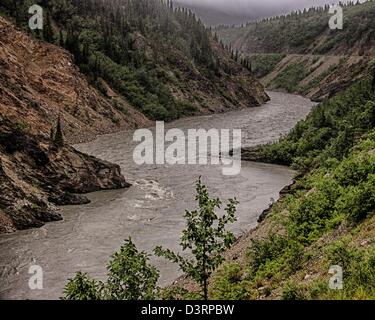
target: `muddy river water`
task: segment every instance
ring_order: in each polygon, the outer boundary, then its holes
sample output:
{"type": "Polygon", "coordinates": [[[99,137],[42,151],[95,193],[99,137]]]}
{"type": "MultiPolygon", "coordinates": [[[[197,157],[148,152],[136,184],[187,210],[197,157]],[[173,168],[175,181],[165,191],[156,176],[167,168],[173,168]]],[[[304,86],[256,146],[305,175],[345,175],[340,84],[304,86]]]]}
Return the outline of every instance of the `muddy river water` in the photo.
{"type": "MultiPolygon", "coordinates": [[[[161,245],[178,251],[179,237],[185,225],[183,214],[185,209],[195,208],[194,195],[195,180],[201,175],[211,194],[224,199],[235,196],[240,202],[237,213],[238,220],[231,228],[238,236],[256,226],[257,217],[269,204],[272,199],[277,199],[279,190],[292,181],[293,172],[286,167],[257,163],[243,162],[240,174],[235,176],[223,176],[221,166],[213,165],[204,166],[194,165],[136,165],[133,160],[133,150],[138,143],[133,142],[133,132],[122,132],[99,137],[94,141],[76,146],[80,150],[106,160],[119,164],[125,177],[133,185],[129,189],[101,192],[90,194],[91,203],[87,205],[60,208],[65,220],[60,222],[50,223],[41,228],[0,236],[0,299],[58,299],[68,278],[74,275],[75,271],[83,271],[98,279],[104,280],[106,272],[105,266],[111,254],[119,248],[123,240],[131,236],[139,248],[151,253],[155,245],[161,245]],[[43,269],[43,290],[30,290],[28,283],[30,277],[28,273],[30,265],[40,265],[43,269]]],[[[299,96],[281,93],[270,92],[271,101],[261,107],[245,109],[222,114],[189,118],[168,123],[165,128],[196,129],[242,129],[242,146],[253,146],[276,140],[282,135],[286,134],[298,121],[306,116],[313,106],[312,102],[299,96]]],[[[164,260],[152,257],[152,261],[158,268],[161,274],[160,285],[167,285],[180,275],[177,268],[164,260]]]]}

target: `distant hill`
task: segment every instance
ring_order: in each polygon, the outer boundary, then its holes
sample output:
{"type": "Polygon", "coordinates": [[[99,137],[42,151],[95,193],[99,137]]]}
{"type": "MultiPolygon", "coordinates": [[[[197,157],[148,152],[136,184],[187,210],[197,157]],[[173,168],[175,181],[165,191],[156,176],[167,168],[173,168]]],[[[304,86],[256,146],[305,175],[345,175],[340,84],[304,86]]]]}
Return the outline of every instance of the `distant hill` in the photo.
{"type": "Polygon", "coordinates": [[[205,24],[209,26],[228,25],[240,25],[244,24],[253,19],[257,18],[257,15],[244,14],[242,15],[236,13],[218,9],[217,8],[209,7],[201,5],[189,5],[179,1],[175,1],[175,5],[178,6],[184,7],[189,9],[197,15],[205,24]]]}
{"type": "Polygon", "coordinates": [[[313,99],[318,100],[335,93],[350,85],[353,81],[371,72],[375,55],[375,1],[369,1],[362,4],[349,4],[344,7],[344,30],[329,30],[328,23],[331,16],[328,11],[328,6],[306,10],[302,12],[294,12],[290,14],[260,21],[248,23],[245,27],[219,27],[215,30],[225,44],[240,52],[243,57],[251,57],[252,67],[254,72],[268,88],[279,89],[284,89],[290,92],[297,92],[302,93],[313,99]]]}

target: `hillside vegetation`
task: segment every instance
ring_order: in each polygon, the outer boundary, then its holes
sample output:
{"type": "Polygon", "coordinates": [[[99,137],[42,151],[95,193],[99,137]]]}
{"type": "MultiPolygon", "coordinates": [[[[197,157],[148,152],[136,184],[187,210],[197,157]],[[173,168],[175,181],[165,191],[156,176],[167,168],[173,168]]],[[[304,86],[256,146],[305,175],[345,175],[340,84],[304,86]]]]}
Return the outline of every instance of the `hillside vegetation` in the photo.
{"type": "MultiPolygon", "coordinates": [[[[369,79],[357,83],[344,92],[316,107],[306,120],[299,123],[292,132],[278,143],[262,147],[256,151],[262,153],[262,160],[293,165],[303,173],[291,188],[289,193],[271,207],[270,212],[257,228],[241,239],[229,255],[228,263],[223,266],[213,279],[211,290],[212,298],[229,299],[375,299],[375,293],[375,215],[375,89],[369,79]],[[338,265],[343,268],[343,290],[333,290],[328,287],[330,277],[329,270],[332,265],[338,265]]],[[[254,155],[253,151],[244,158],[252,159],[254,155]]]]}
{"type": "Polygon", "coordinates": [[[81,142],[93,138],[99,134],[117,131],[121,129],[134,129],[140,126],[147,126],[152,124],[150,120],[117,95],[113,95],[111,99],[105,97],[92,87],[74,64],[72,56],[65,50],[53,45],[36,40],[24,33],[17,30],[11,23],[0,17],[0,63],[1,67],[0,76],[0,112],[35,134],[42,134],[48,138],[52,126],[59,116],[62,120],[66,139],[70,142],[81,142]]]}
{"type": "Polygon", "coordinates": [[[329,13],[329,6],[313,8],[259,21],[251,22],[242,27],[228,27],[222,26],[217,29],[220,33],[221,38],[227,43],[231,43],[233,47],[240,49],[244,53],[252,54],[257,53],[324,54],[339,55],[344,53],[354,55],[368,55],[374,52],[375,30],[375,6],[374,1],[369,1],[362,4],[357,4],[349,3],[343,7],[344,21],[344,25],[342,30],[331,30],[328,25],[329,20],[334,15],[329,13]]]}
{"type": "Polygon", "coordinates": [[[343,90],[356,81],[370,74],[375,63],[375,1],[369,1],[362,4],[349,3],[343,7],[344,19],[344,25],[342,30],[330,30],[328,23],[331,17],[328,6],[308,9],[286,15],[249,23],[242,27],[234,27],[220,26],[216,31],[223,42],[233,50],[237,50],[251,61],[253,71],[255,75],[262,78],[262,83],[270,89],[281,89],[290,92],[297,92],[316,100],[321,100],[343,90]]]}
{"type": "Polygon", "coordinates": [[[129,186],[121,174],[118,166],[82,154],[67,145],[93,139],[99,134],[151,126],[153,120],[170,120],[183,116],[204,113],[221,112],[236,108],[257,106],[269,100],[262,85],[217,42],[190,11],[174,9],[172,3],[158,0],[115,0],[111,1],[91,0],[61,0],[55,1],[1,0],[0,6],[0,187],[3,192],[0,198],[0,233],[41,226],[46,222],[62,219],[56,210],[56,205],[88,203],[88,198],[74,194],[129,186]],[[28,10],[34,4],[39,4],[43,9],[43,30],[31,31],[28,26],[29,18],[28,10]]]}
{"type": "MultiPolygon", "coordinates": [[[[212,37],[208,29],[188,10],[174,8],[172,2],[156,0],[115,0],[111,1],[95,0],[69,0],[49,1],[34,1],[44,7],[44,31],[33,31],[34,36],[65,48],[74,55],[74,61],[92,84],[107,98],[112,98],[113,91],[128,103],[148,117],[155,120],[170,120],[183,116],[198,113],[207,113],[241,107],[258,106],[268,99],[261,85],[252,77],[251,73],[232,59],[228,53],[212,37]]],[[[1,1],[0,9],[5,15],[12,16],[18,26],[27,31],[29,1],[24,0],[10,1],[1,1]]],[[[126,108],[114,100],[111,104],[122,112],[126,112],[126,108]]]]}

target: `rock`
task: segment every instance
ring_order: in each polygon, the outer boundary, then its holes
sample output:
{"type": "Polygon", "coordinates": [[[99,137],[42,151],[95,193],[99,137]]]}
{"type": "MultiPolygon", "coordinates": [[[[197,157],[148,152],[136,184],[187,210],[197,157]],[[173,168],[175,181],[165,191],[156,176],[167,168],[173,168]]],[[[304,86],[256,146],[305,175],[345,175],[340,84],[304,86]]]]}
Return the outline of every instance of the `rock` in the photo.
{"type": "Polygon", "coordinates": [[[2,191],[0,195],[0,233],[10,232],[42,226],[47,222],[62,220],[56,206],[86,204],[90,200],[81,194],[102,190],[125,188],[130,186],[122,175],[119,166],[79,152],[72,147],[66,145],[58,149],[49,143],[47,139],[33,135],[7,119],[0,117],[0,187],[2,191]]]}
{"type": "Polygon", "coordinates": [[[257,221],[259,223],[260,223],[265,220],[265,219],[269,214],[271,212],[272,208],[273,205],[270,205],[269,207],[262,212],[257,221]]]}
{"type": "Polygon", "coordinates": [[[126,114],[114,106],[111,99],[106,98],[97,92],[80,72],[78,67],[73,62],[73,56],[67,51],[54,45],[38,40],[19,30],[11,23],[4,18],[0,16],[0,113],[5,114],[19,122],[27,125],[34,134],[41,134],[48,138],[51,127],[59,116],[64,124],[64,133],[68,142],[75,143],[90,140],[99,134],[150,126],[152,122],[145,116],[120,97],[116,97],[119,106],[127,110],[126,114]],[[112,119],[118,119],[117,123],[113,123],[112,119]]]}

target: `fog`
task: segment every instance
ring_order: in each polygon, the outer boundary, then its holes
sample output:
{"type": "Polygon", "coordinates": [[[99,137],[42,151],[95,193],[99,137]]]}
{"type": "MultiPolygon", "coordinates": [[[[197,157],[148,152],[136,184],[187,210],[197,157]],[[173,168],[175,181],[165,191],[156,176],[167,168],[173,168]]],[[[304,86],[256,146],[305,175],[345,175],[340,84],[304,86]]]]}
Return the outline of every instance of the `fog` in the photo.
{"type": "Polygon", "coordinates": [[[222,11],[228,11],[242,15],[246,13],[253,15],[254,12],[263,12],[263,13],[268,11],[273,13],[278,12],[282,12],[309,7],[322,5],[326,4],[337,3],[340,1],[336,0],[260,0],[193,0],[178,0],[179,3],[190,5],[209,8],[218,9],[222,11]]]}
{"type": "MultiPolygon", "coordinates": [[[[220,19],[222,16],[225,21],[229,16],[246,17],[249,19],[248,20],[288,13],[293,10],[306,8],[328,4],[338,3],[340,0],[176,0],[177,3],[189,7],[199,15],[208,16],[213,20],[220,19]]],[[[360,1],[364,2],[365,0],[360,1]]]]}

